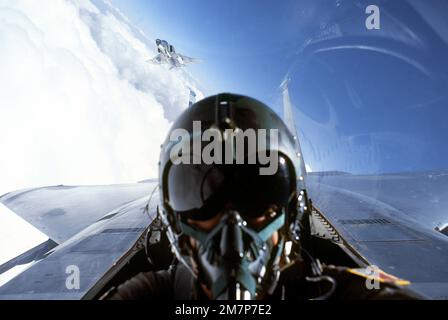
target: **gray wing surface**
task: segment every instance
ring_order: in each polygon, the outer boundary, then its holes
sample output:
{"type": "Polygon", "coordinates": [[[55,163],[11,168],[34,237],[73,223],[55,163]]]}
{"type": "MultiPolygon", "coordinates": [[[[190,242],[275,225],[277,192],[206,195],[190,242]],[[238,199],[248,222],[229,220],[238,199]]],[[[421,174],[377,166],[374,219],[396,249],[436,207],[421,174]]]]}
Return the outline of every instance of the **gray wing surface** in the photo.
{"type": "Polygon", "coordinates": [[[200,59],[192,58],[181,54],[177,54],[177,56],[179,56],[182,60],[183,64],[187,64],[198,63],[200,62],[200,59]]]}
{"type": "MultiPolygon", "coordinates": [[[[343,237],[369,264],[378,266],[384,271],[405,279],[411,281],[411,289],[425,296],[435,299],[448,299],[448,237],[434,230],[432,226],[418,222],[426,217],[416,216],[416,212],[412,210],[412,194],[402,193],[405,186],[410,189],[413,183],[402,176],[379,176],[375,177],[344,175],[325,178],[309,175],[307,183],[311,197],[316,207],[324,214],[343,237]],[[372,180],[383,184],[382,191],[372,186],[372,180]],[[394,186],[400,188],[394,190],[394,186]]],[[[431,205],[421,212],[430,220],[431,214],[431,205]]],[[[425,203],[423,196],[419,199],[425,203]]],[[[439,190],[440,194],[445,190],[439,190]]],[[[417,183],[416,177],[413,182],[417,183]]]]}
{"type": "Polygon", "coordinates": [[[147,62],[154,64],[164,64],[168,63],[168,59],[163,55],[162,54],[158,54],[157,56],[152,59],[149,59],[147,62]]]}
{"type": "Polygon", "coordinates": [[[144,196],[149,195],[157,183],[154,182],[104,186],[62,186],[46,187],[23,190],[9,193],[0,197],[0,202],[59,244],[67,240],[114,209],[122,206],[144,196]]]}
{"type": "Polygon", "coordinates": [[[0,287],[0,299],[38,299],[81,299],[105,276],[112,267],[120,263],[129,251],[135,247],[137,242],[143,235],[145,230],[154,219],[158,198],[154,193],[152,198],[147,192],[146,195],[111,211],[100,219],[90,225],[55,248],[43,259],[39,261],[4,285],[0,287]],[[68,285],[70,272],[75,267],[79,272],[79,288],[68,285]]]}
{"type": "MultiPolygon", "coordinates": [[[[432,173],[387,174],[374,176],[364,175],[364,176],[339,173],[335,174],[321,173],[309,173],[306,180],[308,192],[314,204],[333,225],[350,246],[371,265],[375,265],[389,273],[411,281],[411,289],[429,298],[448,299],[448,236],[434,230],[435,226],[447,231],[448,219],[448,173],[440,172],[432,173]]],[[[293,108],[288,89],[288,76],[281,84],[285,122],[292,133],[297,137],[297,128],[292,110],[293,108]]]]}

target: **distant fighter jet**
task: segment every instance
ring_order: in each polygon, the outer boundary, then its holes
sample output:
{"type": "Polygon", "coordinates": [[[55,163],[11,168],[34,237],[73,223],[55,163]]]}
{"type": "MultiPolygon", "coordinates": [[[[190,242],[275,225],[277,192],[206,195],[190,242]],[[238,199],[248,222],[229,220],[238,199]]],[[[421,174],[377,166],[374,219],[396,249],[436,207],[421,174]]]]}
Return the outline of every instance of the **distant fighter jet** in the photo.
{"type": "Polygon", "coordinates": [[[183,67],[188,64],[194,63],[199,61],[199,60],[185,56],[176,52],[174,46],[169,44],[167,41],[158,39],[157,38],[156,43],[159,54],[154,58],[147,61],[155,64],[170,64],[170,69],[174,68],[183,67]]]}

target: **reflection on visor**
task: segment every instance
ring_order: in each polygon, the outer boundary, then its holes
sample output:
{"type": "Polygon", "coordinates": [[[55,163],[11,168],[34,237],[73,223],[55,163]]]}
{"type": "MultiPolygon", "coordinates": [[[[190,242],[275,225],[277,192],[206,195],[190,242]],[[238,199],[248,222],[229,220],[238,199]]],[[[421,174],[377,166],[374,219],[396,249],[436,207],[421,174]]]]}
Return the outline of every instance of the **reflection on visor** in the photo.
{"type": "Polygon", "coordinates": [[[172,209],[186,219],[201,220],[207,220],[229,209],[236,210],[245,218],[254,218],[262,216],[270,209],[274,208],[279,209],[287,206],[292,194],[295,190],[296,177],[289,163],[285,158],[280,156],[277,173],[273,175],[259,175],[259,165],[192,165],[182,164],[170,166],[166,179],[167,192],[169,203],[172,209]]]}

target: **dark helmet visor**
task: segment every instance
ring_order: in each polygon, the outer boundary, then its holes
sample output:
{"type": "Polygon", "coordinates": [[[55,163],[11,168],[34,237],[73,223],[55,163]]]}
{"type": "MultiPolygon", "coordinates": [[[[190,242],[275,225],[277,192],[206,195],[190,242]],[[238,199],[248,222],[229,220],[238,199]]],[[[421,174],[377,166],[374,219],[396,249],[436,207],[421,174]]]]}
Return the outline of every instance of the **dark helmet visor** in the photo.
{"type": "Polygon", "coordinates": [[[165,174],[163,184],[171,209],[183,218],[195,220],[207,220],[229,209],[238,211],[243,218],[254,218],[262,216],[270,209],[278,210],[286,207],[295,191],[296,178],[290,162],[284,157],[279,154],[278,163],[278,169],[274,175],[260,175],[260,165],[253,164],[237,165],[208,165],[202,164],[198,165],[188,164],[169,165],[165,174]]]}

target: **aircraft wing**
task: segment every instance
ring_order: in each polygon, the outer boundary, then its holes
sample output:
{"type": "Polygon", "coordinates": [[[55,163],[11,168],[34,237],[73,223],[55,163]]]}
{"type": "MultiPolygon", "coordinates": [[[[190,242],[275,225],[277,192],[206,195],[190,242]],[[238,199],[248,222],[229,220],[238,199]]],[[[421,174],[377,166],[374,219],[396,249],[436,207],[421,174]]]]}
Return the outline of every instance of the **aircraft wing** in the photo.
{"type": "MultiPolygon", "coordinates": [[[[407,202],[411,197],[406,193],[401,193],[400,186],[406,185],[411,186],[418,181],[418,177],[411,181],[409,177],[397,175],[393,176],[386,175],[373,177],[369,176],[337,175],[330,177],[323,177],[309,175],[307,182],[308,190],[315,206],[328,220],[353,249],[371,265],[375,265],[387,272],[411,282],[410,288],[423,295],[433,299],[448,299],[448,237],[434,230],[433,226],[426,225],[418,221],[424,217],[416,217],[410,209],[414,206],[407,202]],[[372,191],[372,181],[383,184],[383,191],[378,191],[369,194],[368,190],[372,191]]],[[[423,210],[427,219],[431,218],[431,206],[427,206],[427,210],[423,210]]],[[[427,202],[423,196],[414,201],[427,202]]],[[[439,194],[443,195],[446,190],[439,190],[439,194]]]]}
{"type": "Polygon", "coordinates": [[[139,245],[138,240],[143,238],[146,229],[155,217],[158,200],[158,195],[155,191],[156,183],[150,182],[142,184],[101,187],[74,187],[70,189],[57,188],[40,190],[36,189],[29,190],[27,194],[15,193],[2,197],[3,203],[21,211],[23,217],[27,207],[31,214],[26,216],[33,224],[41,226],[48,225],[47,231],[63,243],[46,253],[40,261],[35,262],[27,269],[0,287],[0,299],[81,299],[115,267],[123,265],[126,261],[126,256],[139,245]],[[70,275],[75,269],[79,277],[79,287],[70,286],[70,275]],[[50,199],[50,204],[46,204],[44,208],[38,207],[50,199]]]}
{"type": "MultiPolygon", "coordinates": [[[[341,173],[308,173],[306,181],[308,193],[314,205],[359,257],[368,264],[377,266],[382,270],[411,282],[411,289],[424,296],[435,299],[448,299],[448,236],[433,229],[447,230],[448,220],[447,210],[448,206],[447,193],[448,173],[410,173],[361,176],[341,173]]],[[[282,92],[285,122],[293,135],[297,137],[297,128],[294,118],[288,87],[289,80],[287,76],[281,85],[282,92]]],[[[297,139],[297,147],[300,153],[300,146],[297,139]]]]}
{"type": "Polygon", "coordinates": [[[201,61],[200,59],[192,58],[181,54],[177,54],[178,58],[179,56],[183,64],[185,65],[187,64],[200,63],[201,61]]]}
{"type": "Polygon", "coordinates": [[[9,193],[0,197],[0,202],[46,235],[58,244],[62,243],[105,215],[113,210],[144,196],[149,194],[155,187],[157,183],[153,181],[142,183],[102,186],[56,186],[28,189],[9,193]]]}
{"type": "Polygon", "coordinates": [[[147,60],[148,63],[157,64],[167,64],[169,61],[166,56],[162,54],[158,54],[157,56],[151,59],[147,60]]]}

